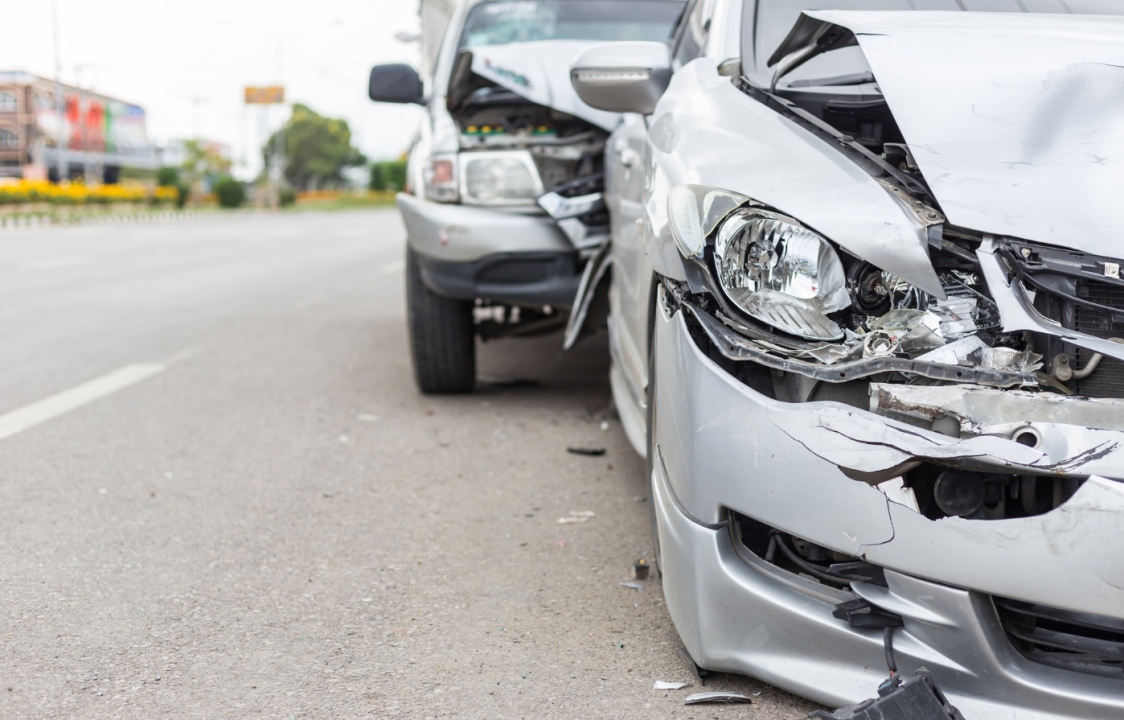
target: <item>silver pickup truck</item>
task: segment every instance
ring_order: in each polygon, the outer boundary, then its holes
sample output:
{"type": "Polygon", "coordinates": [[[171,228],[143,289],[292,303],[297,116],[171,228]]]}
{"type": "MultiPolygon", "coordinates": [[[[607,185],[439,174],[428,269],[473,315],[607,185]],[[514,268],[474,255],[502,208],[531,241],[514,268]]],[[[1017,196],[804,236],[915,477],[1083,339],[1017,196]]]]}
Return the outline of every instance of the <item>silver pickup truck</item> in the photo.
{"type": "Polygon", "coordinates": [[[565,326],[579,286],[598,264],[595,256],[607,237],[608,222],[601,196],[605,140],[620,121],[620,113],[596,110],[579,99],[569,81],[569,65],[576,55],[598,42],[620,40],[666,41],[685,4],[678,0],[470,0],[460,4],[450,20],[432,76],[424,82],[410,65],[382,65],[371,70],[369,94],[373,101],[423,104],[428,111],[409,155],[407,188],[397,199],[408,232],[407,285],[411,349],[418,386],[425,393],[468,392],[475,381],[475,339],[556,331],[565,326]]]}

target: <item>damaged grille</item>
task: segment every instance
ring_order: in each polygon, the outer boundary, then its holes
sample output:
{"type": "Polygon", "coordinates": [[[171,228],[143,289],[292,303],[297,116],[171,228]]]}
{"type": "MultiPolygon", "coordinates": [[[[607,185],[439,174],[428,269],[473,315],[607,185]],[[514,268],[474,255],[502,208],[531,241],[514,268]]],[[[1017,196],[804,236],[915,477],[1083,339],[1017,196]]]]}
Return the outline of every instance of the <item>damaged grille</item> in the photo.
{"type": "Polygon", "coordinates": [[[1097,676],[1124,680],[1124,621],[1097,615],[1062,610],[1025,602],[994,598],[994,603],[1007,636],[1014,648],[1029,660],[1053,667],[1097,676]]]}
{"type": "MultiPolygon", "coordinates": [[[[1039,312],[1067,328],[1091,336],[1106,339],[1124,338],[1124,283],[1119,276],[1120,261],[1078,251],[1013,241],[1001,251],[1020,280],[1034,295],[1034,305],[1039,312]]],[[[1079,369],[1088,367],[1097,353],[1054,337],[1043,337],[1035,350],[1052,359],[1050,370],[1057,376],[1055,359],[1068,357],[1075,376],[1072,381],[1061,376],[1063,383],[1076,394],[1096,398],[1124,398],[1124,362],[1105,356],[1087,377],[1080,377],[1079,369]]]]}
{"type": "MultiPolygon", "coordinates": [[[[1076,381],[1076,390],[1078,394],[1094,397],[1124,398],[1124,362],[1106,357],[1102,360],[1096,371],[1086,379],[1076,381]]],[[[1098,309],[1077,305],[1075,309],[1075,329],[1083,333],[1103,338],[1124,337],[1124,324],[1119,317],[1098,309]]],[[[1077,286],[1078,297],[1124,312],[1124,287],[1095,281],[1080,281],[1077,286]]],[[[1083,348],[1076,348],[1076,355],[1079,366],[1084,367],[1095,353],[1083,348]]]]}

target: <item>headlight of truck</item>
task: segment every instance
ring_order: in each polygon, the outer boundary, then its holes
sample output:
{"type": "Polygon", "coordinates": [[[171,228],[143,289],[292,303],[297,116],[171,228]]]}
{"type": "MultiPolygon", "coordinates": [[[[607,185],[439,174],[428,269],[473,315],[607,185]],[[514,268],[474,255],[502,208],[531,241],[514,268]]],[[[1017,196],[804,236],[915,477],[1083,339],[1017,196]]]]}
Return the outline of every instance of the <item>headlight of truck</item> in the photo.
{"type": "Polygon", "coordinates": [[[424,191],[427,199],[439,202],[454,203],[458,201],[457,162],[457,154],[445,154],[431,156],[423,169],[424,191]]]}
{"type": "Polygon", "coordinates": [[[542,183],[530,153],[526,151],[464,152],[460,156],[460,193],[462,201],[467,204],[492,205],[516,205],[533,204],[536,198],[543,193],[542,183]]]}
{"type": "Polygon", "coordinates": [[[844,338],[843,330],[826,315],[850,306],[843,267],[835,250],[825,239],[786,216],[756,208],[741,208],[725,219],[717,229],[714,244],[714,263],[722,290],[733,303],[751,316],[778,329],[812,340],[838,340],[844,338]]]}

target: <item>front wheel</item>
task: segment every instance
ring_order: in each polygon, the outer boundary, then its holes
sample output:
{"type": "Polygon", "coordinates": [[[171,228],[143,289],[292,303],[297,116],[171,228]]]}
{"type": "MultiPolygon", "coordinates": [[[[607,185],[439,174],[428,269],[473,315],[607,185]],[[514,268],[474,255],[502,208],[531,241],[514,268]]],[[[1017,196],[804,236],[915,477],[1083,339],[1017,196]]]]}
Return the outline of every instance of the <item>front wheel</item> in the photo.
{"type": "Polygon", "coordinates": [[[406,289],[410,346],[416,382],[422,393],[429,394],[468,393],[474,388],[476,374],[473,305],[471,301],[454,300],[436,294],[425,285],[417,256],[411,249],[407,249],[406,289]]]}

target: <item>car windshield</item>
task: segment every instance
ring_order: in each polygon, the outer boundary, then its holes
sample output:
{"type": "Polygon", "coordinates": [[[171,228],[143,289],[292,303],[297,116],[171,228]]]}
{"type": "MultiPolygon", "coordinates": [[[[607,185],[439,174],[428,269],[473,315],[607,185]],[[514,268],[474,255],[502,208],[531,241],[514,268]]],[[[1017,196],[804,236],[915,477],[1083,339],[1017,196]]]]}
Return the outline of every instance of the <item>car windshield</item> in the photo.
{"type": "Polygon", "coordinates": [[[602,0],[520,0],[485,2],[473,7],[467,15],[458,47],[465,48],[549,40],[632,41],[666,41],[685,3],[677,0],[620,0],[607,2],[602,0]]]}
{"type": "MultiPolygon", "coordinates": [[[[743,36],[743,49],[745,56],[755,58],[756,75],[766,77],[772,76],[766,61],[785,38],[803,10],[861,10],[894,11],[922,10],[933,11],[958,11],[1027,12],[1032,3],[1021,0],[755,0],[746,0],[747,9],[756,4],[756,13],[744,13],[748,31],[743,36]]],[[[787,75],[784,84],[790,87],[856,84],[871,79],[866,61],[858,47],[847,47],[819,56],[787,75]]],[[[1034,12],[1049,12],[1083,14],[1122,14],[1124,5],[1117,0],[1038,0],[1033,3],[1034,12]]]]}

